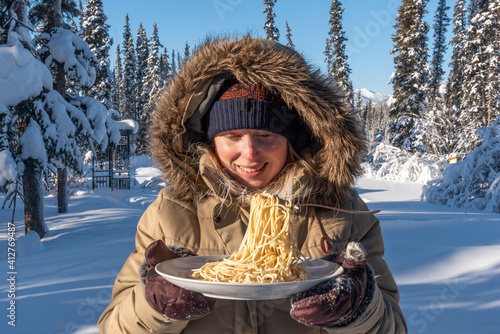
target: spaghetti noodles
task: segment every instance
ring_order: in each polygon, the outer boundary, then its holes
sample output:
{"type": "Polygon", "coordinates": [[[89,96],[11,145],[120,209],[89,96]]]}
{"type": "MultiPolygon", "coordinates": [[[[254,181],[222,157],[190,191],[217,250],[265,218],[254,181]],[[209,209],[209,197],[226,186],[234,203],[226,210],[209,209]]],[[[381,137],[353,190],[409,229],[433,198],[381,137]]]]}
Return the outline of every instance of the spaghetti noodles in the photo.
{"type": "Polygon", "coordinates": [[[266,193],[254,195],[251,203],[249,224],[239,249],[229,257],[218,261],[207,263],[199,269],[191,270],[191,276],[197,279],[218,282],[242,282],[265,283],[295,281],[308,279],[309,273],[305,267],[299,263],[301,255],[299,250],[293,241],[290,220],[289,207],[279,203],[279,198],[266,193]]]}

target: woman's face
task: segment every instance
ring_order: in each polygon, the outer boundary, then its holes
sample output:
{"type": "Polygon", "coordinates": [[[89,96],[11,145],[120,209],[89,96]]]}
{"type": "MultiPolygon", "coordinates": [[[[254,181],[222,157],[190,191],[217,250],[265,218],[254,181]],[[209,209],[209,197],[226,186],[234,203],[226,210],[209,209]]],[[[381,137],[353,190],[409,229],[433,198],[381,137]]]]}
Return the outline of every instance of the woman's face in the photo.
{"type": "Polygon", "coordinates": [[[222,132],[216,135],[214,139],[216,153],[223,167],[230,176],[243,185],[252,189],[259,189],[267,185],[282,169],[286,163],[288,152],[288,142],[286,138],[280,135],[270,132],[260,130],[246,129],[239,129],[222,132]]]}

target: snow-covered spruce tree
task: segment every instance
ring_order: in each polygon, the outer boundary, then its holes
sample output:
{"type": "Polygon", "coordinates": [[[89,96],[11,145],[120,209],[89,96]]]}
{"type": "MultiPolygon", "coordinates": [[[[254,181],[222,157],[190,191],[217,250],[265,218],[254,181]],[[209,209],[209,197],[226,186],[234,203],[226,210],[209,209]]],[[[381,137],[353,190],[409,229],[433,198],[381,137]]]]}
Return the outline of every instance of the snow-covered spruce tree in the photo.
{"type": "Polygon", "coordinates": [[[435,13],[433,29],[434,31],[434,40],[433,49],[430,72],[429,95],[431,99],[435,98],[439,93],[440,86],[445,72],[443,68],[444,58],[446,51],[446,34],[450,19],[447,15],[449,8],[446,4],[446,0],[439,0],[438,7],[435,13]]]}
{"type": "Polygon", "coordinates": [[[426,127],[425,139],[425,143],[428,153],[441,155],[453,153],[456,149],[456,141],[458,133],[458,118],[452,107],[446,106],[445,99],[446,92],[441,91],[444,72],[443,65],[444,59],[444,55],[446,51],[445,36],[450,20],[446,14],[449,9],[445,0],[440,0],[434,18],[434,23],[433,27],[434,33],[434,41],[431,65],[431,74],[429,86],[429,97],[428,110],[424,115],[426,127]]]}
{"type": "Polygon", "coordinates": [[[171,78],[171,66],[169,60],[169,56],[166,48],[164,48],[164,50],[160,56],[160,62],[159,66],[160,72],[160,77],[162,84],[163,87],[167,86],[171,78]]]}
{"type": "Polygon", "coordinates": [[[136,88],[136,58],[134,44],[130,28],[129,17],[127,13],[124,27],[123,38],[123,50],[124,54],[123,69],[121,84],[121,106],[120,111],[123,119],[131,119],[137,121],[136,100],[137,95],[136,88]]]}
{"type": "Polygon", "coordinates": [[[450,42],[452,49],[451,61],[449,65],[450,69],[448,79],[445,97],[445,106],[450,110],[446,111],[453,117],[449,120],[455,129],[455,133],[447,132],[455,136],[454,152],[466,152],[471,151],[477,144],[479,139],[475,127],[471,125],[469,120],[470,114],[463,109],[462,101],[464,96],[464,73],[466,64],[468,60],[468,53],[465,46],[468,23],[467,15],[466,0],[458,0],[455,4],[454,8],[453,29],[453,36],[450,42]]]}
{"type": "Polygon", "coordinates": [[[361,90],[358,90],[355,95],[355,100],[353,104],[355,113],[358,117],[361,122],[362,122],[362,126],[363,132],[365,132],[367,128],[367,115],[366,111],[363,107],[363,103],[362,99],[361,90]]]}
{"type": "Polygon", "coordinates": [[[453,36],[450,42],[452,49],[451,61],[449,65],[450,69],[447,84],[445,99],[447,107],[453,109],[456,117],[459,117],[461,112],[461,105],[463,82],[463,77],[465,65],[467,59],[464,45],[466,37],[467,21],[467,11],[465,6],[466,0],[457,0],[454,7],[453,30],[453,36]]]}
{"type": "MultiPolygon", "coordinates": [[[[90,63],[95,60],[86,43],[74,33],[54,24],[54,20],[61,19],[63,9],[62,3],[53,2],[42,11],[43,3],[39,1],[34,7],[33,17],[38,21],[40,29],[54,28],[39,35],[39,50],[35,53],[28,28],[32,26],[27,14],[27,3],[23,0],[19,0],[7,8],[14,22],[7,30],[7,44],[0,46],[0,61],[6,74],[7,80],[0,80],[0,100],[3,125],[8,127],[9,131],[3,133],[3,155],[11,157],[11,167],[15,165],[15,169],[9,168],[10,175],[18,180],[22,180],[25,209],[25,232],[34,230],[42,238],[47,231],[44,219],[44,200],[43,173],[48,169],[54,171],[70,165],[81,170],[83,158],[77,145],[90,138],[97,139],[95,132],[88,119],[106,118],[99,114],[88,115],[66,101],[60,93],[52,87],[60,88],[52,76],[49,67],[57,69],[59,63],[63,64],[63,68],[67,69],[66,76],[85,84],[92,80],[90,63]],[[52,17],[38,17],[39,14],[52,15],[52,17]],[[5,147],[9,148],[11,154],[6,154],[5,147]],[[52,7],[58,10],[51,11],[52,7]]],[[[4,172],[5,160],[2,167],[2,175],[9,174],[4,172]]]]}
{"type": "Polygon", "coordinates": [[[114,79],[113,100],[114,102],[112,106],[115,110],[119,111],[119,114],[122,115],[122,109],[126,106],[122,103],[124,103],[124,99],[122,99],[122,92],[123,70],[121,56],[120,44],[117,44],[116,51],[116,56],[114,72],[114,79]]]}
{"type": "Polygon", "coordinates": [[[8,27],[7,22],[8,18],[7,7],[7,1],[9,0],[0,0],[0,45],[6,43],[6,28],[8,27]]]}
{"type": "Polygon", "coordinates": [[[266,7],[263,13],[266,14],[266,18],[264,26],[264,29],[266,34],[266,38],[277,42],[279,41],[280,34],[278,29],[275,24],[274,19],[276,16],[273,9],[275,4],[277,0],[264,0],[263,3],[266,7]]]}
{"type": "Polygon", "coordinates": [[[176,50],[172,49],[171,60],[171,75],[174,76],[177,74],[177,68],[175,60],[175,51],[176,50]]]}
{"type": "Polygon", "coordinates": [[[364,125],[364,132],[366,137],[369,141],[369,147],[370,147],[372,143],[371,142],[373,135],[373,128],[376,121],[375,118],[376,117],[374,111],[373,104],[371,100],[370,100],[366,103],[361,105],[363,118],[365,119],[364,125]]]}
{"type": "Polygon", "coordinates": [[[148,75],[146,79],[148,87],[148,100],[146,104],[147,108],[147,122],[148,124],[153,110],[154,110],[157,100],[161,92],[165,85],[165,75],[168,77],[169,66],[167,53],[165,48],[163,56],[165,57],[161,60],[159,55],[160,49],[162,46],[159,39],[158,28],[156,22],[153,26],[153,32],[150,38],[150,44],[149,46],[151,51],[147,61],[148,61],[148,75]]]}
{"type": "Polygon", "coordinates": [[[328,33],[329,37],[328,37],[324,53],[325,53],[325,60],[327,64],[327,71],[329,75],[336,84],[346,96],[349,102],[352,104],[354,103],[354,94],[352,84],[350,77],[351,70],[348,63],[348,58],[346,52],[346,45],[347,39],[343,30],[342,21],[342,15],[344,10],[340,1],[336,0],[332,0],[331,6],[329,11],[330,17],[329,21],[330,29],[328,33]]]}
{"type": "Polygon", "coordinates": [[[83,38],[83,33],[82,35],[83,29],[82,25],[84,20],[83,16],[84,8],[81,0],[79,0],[79,24],[77,28],[72,30],[79,33],[78,34],[78,35],[83,38]]]}
{"type": "Polygon", "coordinates": [[[137,102],[138,114],[140,117],[140,110],[147,100],[147,91],[143,90],[145,78],[148,73],[149,43],[146,32],[141,22],[137,32],[136,41],[136,80],[137,102]]]}
{"type": "Polygon", "coordinates": [[[30,32],[33,28],[28,16],[28,5],[25,0],[1,1],[0,13],[4,22],[1,27],[2,43],[0,47],[0,61],[4,74],[0,79],[0,115],[2,130],[2,137],[0,150],[2,177],[0,181],[0,188],[7,192],[7,199],[18,191],[16,183],[22,183],[22,191],[24,195],[25,233],[33,229],[42,238],[47,231],[44,218],[44,209],[42,175],[46,165],[47,159],[44,146],[39,150],[33,144],[29,145],[29,139],[35,137],[39,140],[35,145],[43,141],[38,123],[42,120],[34,105],[34,100],[40,98],[41,92],[52,88],[52,80],[49,70],[38,60],[34,56],[36,55],[30,32]],[[11,80],[15,78],[22,78],[22,80],[11,80]]]}
{"type": "Polygon", "coordinates": [[[500,0],[490,0],[488,11],[489,24],[491,25],[491,35],[489,41],[490,42],[485,51],[488,55],[489,67],[487,84],[486,88],[488,100],[489,118],[494,119],[500,115],[500,0]]]}
{"type": "Polygon", "coordinates": [[[136,108],[137,112],[138,134],[136,138],[137,151],[140,155],[144,153],[146,149],[146,140],[144,137],[146,125],[145,122],[147,118],[147,104],[149,97],[149,89],[147,86],[146,82],[149,70],[148,65],[148,60],[150,51],[146,32],[141,23],[140,23],[137,34],[136,43],[137,66],[136,67],[136,81],[137,103],[136,108]]]}
{"type": "Polygon", "coordinates": [[[490,1],[477,1],[471,1],[468,8],[470,20],[464,39],[465,61],[463,73],[463,79],[460,121],[462,138],[461,145],[466,152],[474,149],[479,143],[480,139],[477,134],[477,129],[488,125],[498,116],[498,78],[498,54],[499,50],[498,43],[498,9],[494,10],[496,1],[490,7],[490,1]]]}
{"type": "Polygon", "coordinates": [[[110,25],[107,24],[107,17],[104,13],[102,0],[88,0],[81,14],[81,37],[88,44],[90,49],[98,59],[99,65],[96,69],[96,79],[94,85],[88,89],[83,89],[83,94],[94,97],[108,108],[112,107],[110,101],[112,92],[111,87],[112,77],[109,54],[113,41],[109,34],[110,25]]]}
{"type": "Polygon", "coordinates": [[[293,42],[292,43],[292,39],[291,28],[289,26],[287,20],[286,23],[286,29],[287,33],[285,37],[286,37],[287,43],[286,45],[291,48],[294,49],[295,49],[295,46],[293,42]]]}
{"type": "Polygon", "coordinates": [[[443,172],[440,178],[430,181],[423,190],[423,197],[425,201],[432,203],[464,208],[486,210],[500,213],[500,117],[492,123],[490,127],[483,127],[478,130],[481,138],[481,142],[472,152],[468,153],[465,159],[454,164],[449,165],[443,172]]]}
{"type": "Polygon", "coordinates": [[[488,56],[485,51],[485,48],[488,44],[488,33],[486,24],[487,4],[485,1],[472,0],[469,5],[470,24],[467,28],[464,46],[466,51],[466,61],[464,69],[464,73],[462,107],[464,111],[461,122],[464,126],[463,131],[467,133],[467,137],[474,137],[477,128],[484,126],[488,126],[487,121],[487,111],[486,92],[484,88],[486,85],[488,73],[488,56]]]}
{"type": "MultiPolygon", "coordinates": [[[[68,86],[67,80],[71,81],[72,90],[76,85],[83,89],[91,87],[95,80],[95,69],[97,62],[95,56],[77,34],[71,31],[70,21],[80,13],[72,0],[36,0],[29,12],[31,20],[37,24],[37,30],[40,34],[36,38],[41,59],[48,67],[54,78],[54,87],[64,100],[68,86]]],[[[49,155],[53,155],[54,163],[57,168],[56,176],[57,188],[58,212],[62,213],[67,212],[69,197],[67,186],[67,167],[78,170],[79,153],[73,151],[77,146],[75,141],[75,147],[68,147],[62,148],[56,144],[48,149],[49,155]]],[[[68,138],[70,142],[75,140],[73,132],[68,138]]],[[[45,107],[49,109],[54,106],[49,103],[45,107]]]]}
{"type": "Polygon", "coordinates": [[[187,41],[186,41],[183,55],[182,64],[183,65],[189,60],[191,56],[190,47],[187,41]]]}
{"type": "Polygon", "coordinates": [[[485,33],[484,40],[488,43],[484,45],[483,51],[487,64],[487,73],[486,84],[484,88],[486,103],[486,121],[485,123],[488,127],[500,114],[500,0],[489,0],[488,6],[483,15],[482,33],[485,33]]]}
{"type": "Polygon", "coordinates": [[[152,117],[152,113],[156,104],[156,100],[160,93],[164,83],[160,67],[159,49],[162,46],[159,40],[158,28],[156,22],[153,25],[153,31],[149,41],[149,54],[147,60],[147,73],[144,80],[143,92],[145,96],[145,101],[142,110],[141,117],[138,122],[139,126],[137,137],[139,151],[142,155],[147,152],[149,142],[148,131],[152,117]]]}
{"type": "Polygon", "coordinates": [[[447,106],[442,98],[436,96],[429,104],[428,110],[425,115],[425,143],[427,148],[427,152],[431,154],[446,155],[459,151],[457,138],[460,138],[459,125],[457,115],[454,114],[454,109],[447,106]]]}
{"type": "Polygon", "coordinates": [[[181,57],[179,52],[177,52],[177,69],[180,71],[184,62],[182,58],[181,57]]]}
{"type": "Polygon", "coordinates": [[[389,112],[390,122],[388,126],[389,142],[394,146],[410,152],[422,151],[426,150],[423,140],[423,131],[422,116],[426,109],[429,78],[429,72],[427,40],[428,24],[423,20],[426,12],[427,0],[404,0],[397,14],[395,27],[396,31],[392,37],[395,47],[390,51],[394,56],[395,69],[390,80],[393,86],[393,103],[389,112]]]}

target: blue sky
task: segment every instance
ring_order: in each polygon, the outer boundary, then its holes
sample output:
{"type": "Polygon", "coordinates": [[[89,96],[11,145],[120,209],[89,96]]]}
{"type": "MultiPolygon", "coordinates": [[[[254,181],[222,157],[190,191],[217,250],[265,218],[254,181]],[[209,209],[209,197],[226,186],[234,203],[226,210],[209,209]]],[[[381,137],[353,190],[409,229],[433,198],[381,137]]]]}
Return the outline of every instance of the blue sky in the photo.
{"type": "MultiPolygon", "coordinates": [[[[125,16],[128,12],[134,38],[141,21],[149,37],[151,35],[153,23],[157,23],[160,35],[160,40],[170,53],[173,48],[182,54],[186,41],[192,47],[202,41],[207,35],[251,32],[256,36],[265,37],[263,26],[265,19],[263,2],[259,0],[141,0],[123,0],[119,1],[104,1],[104,11],[111,26],[110,34],[114,41],[112,48],[112,64],[115,60],[114,52],[117,42],[122,43],[123,26],[125,22],[125,16]]],[[[351,79],[355,89],[366,88],[385,94],[392,94],[392,87],[387,82],[394,68],[393,57],[389,52],[393,46],[391,35],[395,32],[393,27],[401,0],[344,0],[343,26],[348,40],[346,44],[349,64],[352,70],[351,79]]],[[[325,67],[323,52],[329,29],[328,19],[331,0],[278,0],[274,8],[276,16],[275,22],[280,32],[280,42],[286,44],[286,20],[291,28],[292,40],[297,50],[303,54],[310,63],[324,71],[325,67]]],[[[429,1],[427,19],[432,20],[438,1],[429,1]]],[[[429,35],[429,47],[432,47],[432,29],[429,35]]],[[[452,9],[448,16],[452,17],[452,9]]],[[[451,8],[452,2],[448,1],[451,8]]],[[[448,30],[453,30],[449,25],[448,30]]]]}

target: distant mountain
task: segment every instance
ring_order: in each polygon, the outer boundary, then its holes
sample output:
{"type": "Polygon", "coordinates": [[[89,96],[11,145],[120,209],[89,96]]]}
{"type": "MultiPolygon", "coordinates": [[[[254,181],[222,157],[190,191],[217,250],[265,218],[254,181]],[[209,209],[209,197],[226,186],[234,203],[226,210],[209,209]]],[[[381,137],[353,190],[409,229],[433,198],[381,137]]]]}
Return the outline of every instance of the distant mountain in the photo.
{"type": "Polygon", "coordinates": [[[364,104],[368,103],[371,99],[373,105],[379,105],[383,103],[386,103],[391,97],[391,95],[388,95],[380,93],[375,92],[371,90],[364,88],[360,88],[362,89],[355,89],[354,92],[355,100],[359,90],[360,94],[361,92],[361,97],[364,104]]]}

